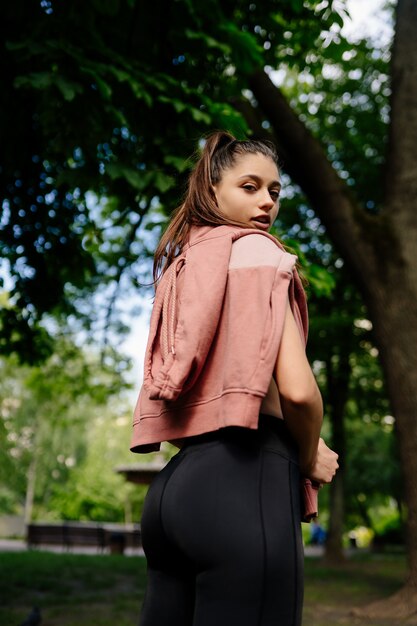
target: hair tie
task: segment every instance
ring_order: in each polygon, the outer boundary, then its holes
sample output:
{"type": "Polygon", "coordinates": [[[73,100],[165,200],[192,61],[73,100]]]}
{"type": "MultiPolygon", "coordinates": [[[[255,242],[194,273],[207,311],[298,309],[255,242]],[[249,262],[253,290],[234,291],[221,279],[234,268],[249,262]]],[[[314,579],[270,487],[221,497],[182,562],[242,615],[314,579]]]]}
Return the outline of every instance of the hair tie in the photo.
{"type": "Polygon", "coordinates": [[[215,150],[223,149],[227,147],[230,147],[232,144],[237,143],[237,139],[231,138],[231,136],[226,133],[224,133],[224,135],[220,138],[218,142],[215,150]]]}

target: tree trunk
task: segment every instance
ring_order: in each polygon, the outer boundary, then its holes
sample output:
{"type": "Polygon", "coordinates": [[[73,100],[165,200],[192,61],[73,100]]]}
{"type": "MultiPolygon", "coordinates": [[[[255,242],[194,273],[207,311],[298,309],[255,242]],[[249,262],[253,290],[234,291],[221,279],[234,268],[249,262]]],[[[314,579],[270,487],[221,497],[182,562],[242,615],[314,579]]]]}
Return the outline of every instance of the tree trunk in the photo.
{"type": "Polygon", "coordinates": [[[337,175],[318,140],[314,138],[264,71],[257,71],[250,77],[250,86],[260,109],[271,125],[277,145],[284,158],[284,167],[306,194],[339,252],[352,272],[368,306],[387,382],[393,412],[396,419],[405,488],[405,498],[407,509],[407,547],[409,571],[406,585],[400,593],[386,601],[370,607],[365,614],[401,617],[417,611],[417,465],[417,233],[417,17],[417,2],[413,0],[398,0],[396,30],[392,61],[392,89],[390,135],[386,172],[386,189],[384,209],[379,215],[367,215],[355,200],[347,186],[337,175]]]}
{"type": "Polygon", "coordinates": [[[358,511],[361,517],[365,526],[370,529],[375,533],[375,530],[373,522],[369,514],[368,509],[365,503],[357,496],[356,500],[358,511]]]}
{"type": "Polygon", "coordinates": [[[24,522],[26,526],[30,523],[32,519],[32,515],[34,498],[36,481],[37,465],[37,456],[38,455],[34,454],[30,463],[28,471],[27,483],[25,499],[24,516],[24,522]]]}
{"type": "Polygon", "coordinates": [[[343,469],[339,469],[330,486],[330,511],[328,535],[326,541],[324,559],[327,564],[341,564],[346,560],[343,548],[344,511],[344,477],[343,469]]]}
{"type": "MultiPolygon", "coordinates": [[[[404,268],[405,277],[395,285],[390,279],[383,294],[375,298],[370,308],[376,338],[385,372],[393,413],[396,419],[396,429],[398,437],[404,485],[405,502],[407,511],[406,524],[408,572],[405,586],[395,595],[351,612],[354,616],[364,618],[392,618],[398,621],[404,619],[417,612],[417,484],[415,478],[417,474],[417,354],[417,312],[416,295],[410,294],[407,273],[404,268]]],[[[386,462],[391,462],[387,457],[386,462]]]]}
{"type": "Polygon", "coordinates": [[[396,420],[396,430],[399,441],[400,456],[403,473],[405,500],[408,512],[407,519],[407,550],[409,570],[409,582],[417,588],[417,484],[415,478],[417,474],[417,367],[417,294],[409,293],[404,278],[395,285],[390,282],[391,292],[377,295],[370,306],[375,334],[385,372],[392,409],[396,420]]]}
{"type": "Polygon", "coordinates": [[[397,426],[404,479],[405,499],[408,511],[407,524],[408,559],[409,567],[408,586],[412,588],[415,605],[417,607],[417,485],[415,479],[417,472],[417,298],[417,221],[417,155],[416,150],[417,132],[417,3],[413,0],[399,0],[397,7],[397,20],[392,62],[392,88],[390,138],[387,165],[387,181],[385,214],[391,217],[397,248],[394,252],[394,265],[390,256],[379,288],[373,288],[370,306],[386,375],[391,402],[397,426]]]}
{"type": "Polygon", "coordinates": [[[342,563],[345,559],[343,548],[344,508],[344,462],[346,447],[345,439],[344,414],[347,400],[351,368],[349,363],[350,349],[346,354],[340,355],[336,365],[330,358],[326,365],[328,388],[327,398],[330,411],[330,418],[332,426],[332,447],[339,453],[339,469],[330,486],[330,510],[329,529],[325,552],[325,561],[329,563],[342,563]]]}

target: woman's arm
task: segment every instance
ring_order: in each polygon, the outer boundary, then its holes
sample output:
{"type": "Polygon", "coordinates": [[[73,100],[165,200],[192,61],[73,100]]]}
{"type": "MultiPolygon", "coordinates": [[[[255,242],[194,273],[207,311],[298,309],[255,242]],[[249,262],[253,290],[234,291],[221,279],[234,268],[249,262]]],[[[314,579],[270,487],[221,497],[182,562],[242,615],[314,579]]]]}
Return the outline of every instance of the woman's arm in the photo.
{"type": "Polygon", "coordinates": [[[338,455],[328,448],[320,436],[320,432],[323,419],[323,405],[321,395],[306,355],[303,343],[289,304],[288,302],[282,337],[274,375],[279,390],[282,409],[286,425],[299,446],[300,469],[302,474],[320,482],[330,482],[338,466],[337,461],[338,455]]]}

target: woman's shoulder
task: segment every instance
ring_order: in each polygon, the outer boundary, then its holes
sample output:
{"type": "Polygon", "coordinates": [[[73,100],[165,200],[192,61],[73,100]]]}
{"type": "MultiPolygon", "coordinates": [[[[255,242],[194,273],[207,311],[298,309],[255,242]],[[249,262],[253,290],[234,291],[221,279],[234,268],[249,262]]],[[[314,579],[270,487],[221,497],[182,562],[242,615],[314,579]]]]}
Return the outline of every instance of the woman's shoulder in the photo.
{"type": "Polygon", "coordinates": [[[291,271],[295,264],[296,260],[296,256],[284,251],[278,242],[274,240],[272,236],[266,236],[260,233],[253,232],[240,237],[233,242],[229,266],[230,270],[241,267],[262,266],[267,265],[282,269],[285,271],[291,271]]]}

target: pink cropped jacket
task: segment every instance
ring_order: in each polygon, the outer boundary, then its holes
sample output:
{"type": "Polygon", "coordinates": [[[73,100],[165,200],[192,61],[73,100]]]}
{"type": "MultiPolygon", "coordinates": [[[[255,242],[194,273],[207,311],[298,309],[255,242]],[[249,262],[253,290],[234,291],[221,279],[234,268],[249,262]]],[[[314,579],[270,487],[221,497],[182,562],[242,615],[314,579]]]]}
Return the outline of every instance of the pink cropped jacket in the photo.
{"type": "Polygon", "coordinates": [[[192,227],[188,243],[163,275],[156,290],[145,357],[143,382],[134,412],[131,448],[132,452],[147,452],[158,450],[162,441],[173,441],[232,425],[257,429],[261,401],[267,393],[279,350],[288,299],[301,334],[307,340],[308,319],[305,293],[295,267],[296,257],[286,252],[274,237],[259,230],[224,225],[215,227],[192,227]]]}

